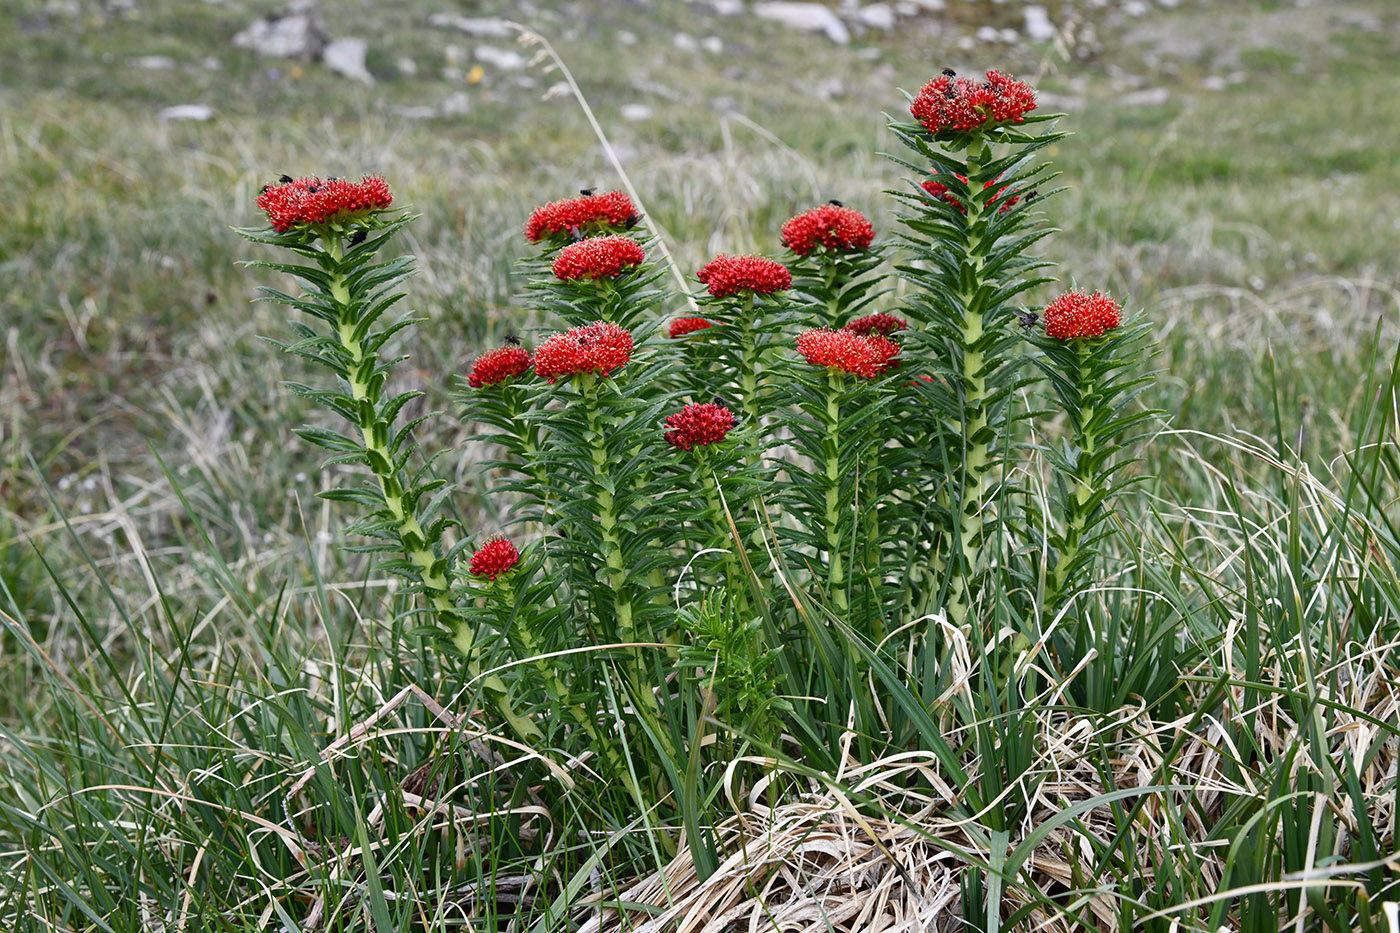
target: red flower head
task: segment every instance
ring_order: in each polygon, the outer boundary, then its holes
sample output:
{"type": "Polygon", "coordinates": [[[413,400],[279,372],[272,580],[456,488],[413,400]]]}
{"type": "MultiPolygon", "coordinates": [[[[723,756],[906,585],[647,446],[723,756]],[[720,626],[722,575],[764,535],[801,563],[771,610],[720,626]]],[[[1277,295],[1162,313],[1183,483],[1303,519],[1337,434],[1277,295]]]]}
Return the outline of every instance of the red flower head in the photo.
{"type": "Polygon", "coordinates": [[[629,197],[620,190],[553,202],[535,209],[526,225],[525,236],[532,243],[547,239],[564,242],[573,238],[576,233],[581,236],[625,230],[636,214],[629,197]]]}
{"type": "Polygon", "coordinates": [[[673,446],[688,451],[697,446],[706,446],[723,441],[735,424],[735,415],[727,408],[714,403],[688,404],[682,411],[668,416],[665,423],[668,429],[665,435],[665,440],[673,446]]]}
{"type": "Polygon", "coordinates": [[[827,204],[793,217],[783,225],[781,235],[783,243],[797,255],[807,256],[820,247],[832,252],[848,253],[864,251],[870,246],[874,235],[873,227],[861,213],[853,209],[827,204]]]}
{"type": "Polygon", "coordinates": [[[898,331],[907,329],[908,324],[903,320],[888,314],[878,313],[858,318],[845,325],[842,330],[863,336],[878,334],[887,336],[898,331]]]}
{"type": "Polygon", "coordinates": [[[1090,295],[1072,291],[1057,297],[1044,311],[1044,320],[1047,336],[1062,340],[1101,336],[1109,330],[1119,328],[1121,321],[1121,307],[1111,299],[1098,292],[1090,295]]]}
{"type": "Polygon", "coordinates": [[[534,358],[536,374],[552,383],[558,378],[590,372],[605,377],[631,360],[633,341],[630,332],[614,324],[596,321],[590,324],[552,335],[537,350],[534,358]]]}
{"type": "Polygon", "coordinates": [[[324,180],[312,176],[265,187],[257,199],[257,206],[266,212],[273,228],[280,233],[303,224],[338,224],[351,223],[390,206],[392,199],[387,183],[379,176],[365,176],[357,183],[338,178],[324,180]]]}
{"type": "MultiPolygon", "coordinates": [[[[966,214],[966,207],[954,196],[950,192],[948,187],[934,177],[922,182],[923,189],[936,199],[943,200],[957,208],[962,213],[966,214]]],[[[1021,200],[1020,193],[1013,192],[1002,201],[999,213],[1004,213],[1012,206],[1021,200]]],[[[1003,186],[987,200],[988,207],[994,205],[1008,190],[1009,186],[1003,186]]],[[[984,189],[992,187],[997,181],[984,182],[984,189]]],[[[967,180],[965,176],[959,174],[955,176],[966,184],[967,180]]]]}
{"type": "Polygon", "coordinates": [[[506,346],[483,354],[474,361],[468,383],[473,388],[494,385],[514,380],[532,367],[532,359],[529,352],[518,346],[506,346]]]}
{"type": "Polygon", "coordinates": [[[519,563],[519,554],[513,544],[506,538],[498,535],[491,538],[479,549],[474,552],[470,560],[469,571],[474,576],[485,576],[494,581],[497,576],[505,574],[519,563]]]}
{"type": "Polygon", "coordinates": [[[927,84],[910,107],[911,114],[934,136],[945,130],[965,131],[993,127],[1002,123],[1024,123],[1024,114],[1036,108],[1034,91],[1024,83],[990,69],[984,82],[942,75],[927,84]]]}
{"type": "Polygon", "coordinates": [[[669,329],[669,338],[676,339],[692,333],[716,326],[706,319],[695,317],[685,317],[672,320],[669,329]]]}
{"type": "Polygon", "coordinates": [[[640,245],[626,236],[611,235],[583,240],[565,247],[560,251],[553,264],[553,271],[557,278],[564,281],[584,279],[592,280],[615,277],[623,272],[637,267],[645,260],[645,254],[640,245]]]}
{"type": "Polygon", "coordinates": [[[772,260],[751,255],[731,256],[720,254],[704,266],[697,274],[698,280],[708,286],[710,294],[718,299],[747,291],[758,294],[769,294],[790,288],[792,283],[791,273],[785,266],[772,260]]]}
{"type": "Polygon", "coordinates": [[[797,347],[808,363],[866,378],[873,378],[898,365],[897,357],[899,346],[882,335],[864,336],[846,331],[832,331],[824,329],[810,329],[797,337],[797,347]]]}

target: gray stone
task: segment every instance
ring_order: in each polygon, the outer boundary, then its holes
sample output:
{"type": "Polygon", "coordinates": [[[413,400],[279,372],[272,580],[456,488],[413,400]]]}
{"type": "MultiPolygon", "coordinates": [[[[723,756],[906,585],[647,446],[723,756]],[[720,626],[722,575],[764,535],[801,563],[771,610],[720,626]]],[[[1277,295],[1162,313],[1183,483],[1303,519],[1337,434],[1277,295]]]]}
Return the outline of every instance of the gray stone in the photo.
{"type": "Polygon", "coordinates": [[[976,36],[977,40],[987,43],[995,43],[1000,41],[1000,34],[995,26],[985,25],[978,28],[976,32],[976,36]]]}
{"type": "Polygon", "coordinates": [[[294,0],[283,13],[256,20],[233,37],[234,46],[247,49],[262,57],[314,59],[325,46],[327,39],[313,0],[294,0]]]}
{"type": "Polygon", "coordinates": [[[504,38],[512,36],[515,32],[504,19],[492,18],[469,17],[449,12],[439,12],[429,16],[428,23],[436,27],[456,29],[468,35],[480,38],[504,38]]]}
{"type": "Polygon", "coordinates": [[[819,82],[810,91],[818,100],[828,101],[845,96],[846,90],[844,83],[839,77],[831,76],[819,82]]]}
{"type": "Polygon", "coordinates": [[[716,15],[727,17],[739,15],[745,12],[745,6],[742,0],[711,0],[711,7],[716,15]]]}
{"type": "Polygon", "coordinates": [[[338,38],[328,43],[322,51],[321,58],[324,65],[333,71],[347,78],[367,84],[373,84],[374,80],[366,68],[365,61],[367,50],[367,41],[357,38],[338,38]]]}
{"type": "Polygon", "coordinates": [[[1159,106],[1165,104],[1170,98],[1170,91],[1163,87],[1158,87],[1136,91],[1121,95],[1118,99],[1118,103],[1122,106],[1159,106]]]}
{"type": "Polygon", "coordinates": [[[648,105],[635,103],[623,105],[620,109],[621,116],[626,120],[634,122],[644,121],[648,119],[652,116],[652,109],[648,105]]]}
{"type": "Polygon", "coordinates": [[[131,64],[138,68],[151,71],[168,70],[175,68],[176,64],[175,60],[169,56],[155,55],[137,57],[131,60],[131,64]]]}
{"type": "Polygon", "coordinates": [[[872,3],[857,10],[855,15],[857,20],[863,25],[869,28],[885,31],[894,30],[896,23],[896,17],[894,11],[888,3],[872,3]]]}
{"type": "Polygon", "coordinates": [[[724,45],[722,39],[717,36],[707,36],[700,41],[701,47],[708,53],[717,55],[723,53],[724,49],[724,45]]]}
{"type": "Polygon", "coordinates": [[[503,49],[492,46],[479,46],[474,53],[474,57],[478,61],[504,71],[518,70],[524,67],[527,60],[519,53],[509,49],[503,49]]]}
{"type": "Polygon", "coordinates": [[[158,112],[158,118],[161,122],[190,120],[191,121],[208,121],[215,115],[213,109],[207,105],[197,104],[186,104],[167,107],[158,112]]]}
{"type": "Polygon", "coordinates": [[[457,91],[450,94],[442,101],[440,109],[443,116],[458,116],[466,114],[470,111],[471,102],[468,93],[464,91],[457,91]]]}
{"type": "Polygon", "coordinates": [[[687,33],[679,32],[673,36],[672,43],[677,50],[683,52],[697,52],[699,49],[699,45],[696,39],[687,33]]]}
{"type": "Polygon", "coordinates": [[[1030,41],[1039,43],[1052,41],[1057,36],[1057,29],[1051,21],[1045,7],[1037,4],[1027,5],[1023,11],[1025,34],[1030,41]]]}
{"type": "Polygon", "coordinates": [[[775,22],[801,31],[825,34],[831,41],[844,45],[850,43],[850,34],[846,26],[830,8],[815,2],[762,2],[753,7],[754,14],[760,18],[775,22]]]}

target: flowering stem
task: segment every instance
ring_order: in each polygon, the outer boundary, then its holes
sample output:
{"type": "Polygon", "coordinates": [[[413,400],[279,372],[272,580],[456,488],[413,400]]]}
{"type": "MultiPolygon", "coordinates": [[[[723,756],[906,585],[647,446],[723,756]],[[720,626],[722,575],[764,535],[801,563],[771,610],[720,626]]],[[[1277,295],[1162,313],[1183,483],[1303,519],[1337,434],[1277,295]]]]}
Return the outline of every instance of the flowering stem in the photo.
{"type": "Polygon", "coordinates": [[[978,193],[980,189],[979,162],[991,152],[968,147],[965,175],[969,192],[966,198],[966,249],[960,277],[965,286],[957,293],[962,312],[962,342],[961,381],[963,389],[963,416],[962,435],[966,440],[962,487],[963,495],[959,522],[962,568],[952,581],[948,610],[953,623],[961,625],[968,614],[968,587],[980,569],[984,518],[985,482],[993,463],[988,411],[984,353],[980,346],[984,336],[984,320],[978,297],[986,282],[983,271],[984,206],[978,193]]]}
{"type": "Polygon", "coordinates": [[[378,392],[372,376],[373,362],[356,336],[357,322],[352,316],[350,292],[340,267],[342,244],[339,235],[328,234],[330,255],[336,266],[330,277],[330,292],[339,307],[336,337],[349,359],[346,376],[358,414],[358,424],[368,464],[377,479],[385,506],[394,518],[397,533],[406,556],[417,567],[425,593],[444,619],[455,624],[454,640],[465,655],[471,651],[473,635],[456,612],[449,595],[445,567],[427,545],[427,538],[420,523],[404,501],[404,486],[388,446],[388,424],[374,419],[378,392]]]}
{"type": "Polygon", "coordinates": [[[1073,489],[1066,502],[1066,533],[1048,580],[1047,605],[1054,606],[1067,594],[1072,569],[1078,560],[1084,534],[1091,522],[1092,512],[1089,506],[1094,494],[1094,481],[1091,456],[1097,451],[1097,437],[1092,427],[1095,415],[1095,391],[1092,366],[1088,365],[1088,357],[1091,352],[1090,340],[1081,339],[1073,341],[1074,372],[1070,374],[1080,394],[1080,407],[1074,440],[1079,453],[1073,477],[1073,489]]]}
{"type": "Polygon", "coordinates": [[[824,457],[822,478],[825,488],[825,533],[829,564],[828,580],[833,602],[837,610],[844,613],[849,609],[845,583],[845,573],[840,531],[841,527],[839,502],[841,478],[841,467],[839,455],[841,378],[835,371],[829,371],[825,410],[827,435],[823,443],[824,457]]]}
{"type": "Polygon", "coordinates": [[[759,348],[756,322],[754,316],[754,300],[751,292],[746,297],[740,316],[742,323],[740,332],[741,350],[740,386],[741,394],[740,404],[750,425],[757,426],[760,415],[757,384],[759,348]]]}
{"type": "Polygon", "coordinates": [[[619,520],[611,481],[609,477],[605,430],[599,404],[598,390],[600,382],[596,376],[586,373],[580,376],[587,420],[589,449],[594,481],[595,498],[608,584],[613,593],[616,618],[615,636],[622,641],[635,641],[631,595],[626,583],[626,574],[618,528],[619,520]]]}
{"type": "MultiPolygon", "coordinates": [[[[437,556],[405,493],[404,479],[396,467],[390,443],[391,423],[378,417],[378,407],[383,381],[383,373],[376,373],[375,355],[365,349],[350,288],[342,263],[344,256],[341,235],[328,232],[325,237],[330,262],[329,293],[337,308],[333,335],[347,358],[345,373],[367,464],[377,480],[383,502],[407,560],[415,567],[425,594],[440,621],[453,630],[453,643],[468,661],[468,670],[474,675],[480,671],[475,656],[475,632],[453,603],[445,560],[437,556]]],[[[503,717],[521,737],[538,738],[543,734],[530,720],[517,714],[511,705],[504,682],[496,675],[487,678],[483,688],[493,696],[503,717]]]]}

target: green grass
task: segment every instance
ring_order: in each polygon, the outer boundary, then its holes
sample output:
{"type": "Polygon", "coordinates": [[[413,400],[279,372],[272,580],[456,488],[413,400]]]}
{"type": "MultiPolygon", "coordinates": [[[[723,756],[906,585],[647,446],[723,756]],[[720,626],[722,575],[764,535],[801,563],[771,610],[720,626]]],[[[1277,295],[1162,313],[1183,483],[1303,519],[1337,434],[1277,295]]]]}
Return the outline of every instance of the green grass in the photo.
{"type": "MultiPolygon", "coordinates": [[[[472,87],[440,76],[453,43],[469,53],[476,40],[426,26],[431,3],[336,7],[332,32],[374,36],[372,91],[304,65],[299,78],[228,46],[257,5],[181,3],[111,15],[93,1],[74,19],[11,1],[1,10],[0,98],[0,622],[0,916],[17,930],[266,930],[324,900],[325,929],[448,929],[457,909],[507,917],[510,899],[441,892],[528,875],[534,892],[557,898],[600,842],[572,831],[587,824],[638,830],[623,788],[588,788],[546,818],[532,812],[528,781],[566,783],[571,772],[503,747],[507,767],[487,767],[470,725],[454,730],[410,700],[390,718],[397,729],[324,768],[291,805],[281,795],[323,748],[413,681],[457,713],[473,707],[458,670],[409,637],[409,602],[335,544],[350,516],[316,498],[318,453],[289,433],[306,415],[278,386],[304,373],[257,338],[281,332],[280,313],[251,303],[253,281],[232,263],[255,253],[229,229],[256,222],[255,192],[279,173],[382,171],[422,216],[404,247],[420,256],[410,302],[429,319],[406,343],[405,379],[429,389],[428,408],[453,407],[434,374],[461,372],[477,351],[535,321],[514,277],[530,207],[613,178],[575,104],[541,96],[557,75],[491,73],[472,87]],[[425,760],[470,777],[475,819],[439,830],[391,790],[425,760]],[[264,820],[328,847],[378,832],[381,875],[305,861],[264,820]],[[408,122],[393,107],[467,92],[472,110],[460,117],[408,122]],[[217,106],[209,124],[158,123],[159,108],[194,101],[217,106]],[[171,55],[180,68],[145,72],[125,63],[141,55],[171,55]],[[406,55],[419,66],[414,78],[392,65],[406,55]]],[[[1306,43],[1276,39],[1239,55],[1245,80],[1217,93],[1200,88],[1208,61],[1151,71],[1106,23],[1104,56],[1080,65],[1036,49],[1003,61],[937,46],[917,34],[880,36],[880,62],[761,23],[749,33],[683,3],[602,4],[578,17],[547,13],[536,22],[572,67],[687,272],[721,249],[777,251],[777,226],[795,211],[833,196],[867,211],[883,234],[897,169],[875,153],[894,148],[881,119],[942,64],[998,66],[1091,101],[1062,124],[1074,133],[1051,152],[1071,190],[1052,203],[1053,255],[1081,286],[1104,288],[1156,317],[1164,350],[1150,404],[1168,410],[1172,430],[1142,448],[1144,485],[1116,542],[1120,584],[1164,594],[1144,605],[1106,591],[1096,598],[1103,622],[1126,620],[1064,703],[1035,709],[1039,756],[1052,736],[1141,702],[1146,726],[1109,730],[1075,754],[1103,789],[1145,782],[1193,785],[1151,803],[1122,800],[1071,820],[1087,877],[1059,886],[1009,878],[1009,905],[1037,902],[1064,923],[1087,922],[1087,907],[1068,893],[1107,879],[1123,930],[1154,911],[1315,865],[1377,860],[1395,851],[1396,603],[1391,353],[1397,339],[1400,190],[1396,12],[1380,0],[1345,4],[1381,17],[1379,34],[1345,25],[1332,10],[1237,7],[1238,18],[1295,16],[1306,43]],[[1118,68],[1172,90],[1162,107],[1119,107],[1118,68]],[[670,49],[676,30],[722,36],[736,64],[670,49]],[[832,73],[844,76],[846,95],[819,102],[810,89],[832,73]],[[623,122],[621,105],[647,102],[651,120],[623,122]],[[635,47],[612,40],[619,27],[638,34],[635,47]],[[1222,879],[1220,851],[1239,853],[1222,879]]],[[[1340,887],[1293,900],[1227,899],[1178,915],[1193,930],[1231,920],[1244,929],[1273,930],[1309,903],[1308,928],[1345,930],[1381,916],[1361,895],[1340,887]]],[[[462,424],[444,417],[424,440],[467,452],[445,464],[467,513],[483,508],[484,487],[462,424]]],[[[633,833],[600,866],[599,885],[623,888],[667,859],[633,833]]],[[[1207,30],[1216,10],[1204,3],[1164,16],[1181,30],[1207,30]]],[[[1393,869],[1358,876],[1372,900],[1396,899],[1393,869]]],[[[994,854],[991,839],[947,835],[934,845],[994,854]]]]}

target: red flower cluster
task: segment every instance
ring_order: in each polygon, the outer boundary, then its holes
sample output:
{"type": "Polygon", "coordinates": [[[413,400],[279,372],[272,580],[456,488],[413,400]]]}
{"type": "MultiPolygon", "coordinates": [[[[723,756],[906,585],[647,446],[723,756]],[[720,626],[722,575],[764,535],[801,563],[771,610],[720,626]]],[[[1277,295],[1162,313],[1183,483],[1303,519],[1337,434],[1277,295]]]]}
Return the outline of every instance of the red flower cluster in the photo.
{"type": "Polygon", "coordinates": [[[565,247],[560,251],[553,264],[553,271],[557,278],[565,281],[583,279],[595,280],[614,277],[641,264],[646,256],[640,245],[626,236],[612,235],[582,240],[565,247]]]}
{"type": "Polygon", "coordinates": [[[1036,107],[1034,91],[1024,83],[991,69],[986,74],[986,82],[942,75],[927,84],[910,107],[911,114],[933,135],[948,130],[968,131],[1009,122],[1024,123],[1024,114],[1036,107]]]}
{"type": "Polygon", "coordinates": [[[514,568],[519,561],[519,554],[513,544],[503,536],[493,536],[482,547],[474,552],[470,560],[469,571],[474,576],[485,576],[492,581],[514,568]]]}
{"type": "Polygon", "coordinates": [[[1057,297],[1044,311],[1046,334],[1050,337],[1062,340],[1101,336],[1109,330],[1119,328],[1121,321],[1121,309],[1117,303],[1098,292],[1090,295],[1072,291],[1057,297]]]}
{"type": "MultiPolygon", "coordinates": [[[[923,189],[936,199],[943,200],[957,208],[961,213],[966,213],[966,207],[956,197],[949,193],[949,188],[935,178],[930,178],[922,183],[923,189]]],[[[1002,201],[999,213],[1004,213],[1012,206],[1021,201],[1021,195],[1013,191],[1011,195],[1002,201]]],[[[988,207],[994,205],[1008,190],[1009,186],[1002,186],[987,202],[988,207]]],[[[984,182],[984,190],[993,186],[997,181],[984,182]]],[[[967,178],[959,174],[955,176],[966,184],[967,178]]]]}
{"type": "Polygon", "coordinates": [[[318,177],[312,176],[265,187],[256,201],[258,207],[266,212],[274,229],[280,233],[303,224],[349,223],[390,206],[392,197],[384,178],[364,175],[359,183],[337,178],[322,180],[318,177]]]}
{"type": "Polygon", "coordinates": [[[769,294],[790,288],[792,283],[791,273],[785,266],[772,260],[751,255],[731,256],[720,254],[704,266],[697,274],[700,281],[708,286],[711,295],[718,298],[727,297],[746,291],[758,294],[769,294]]]}
{"type": "Polygon", "coordinates": [[[688,451],[697,446],[705,446],[723,441],[735,424],[735,415],[727,408],[714,403],[687,404],[682,411],[668,416],[665,423],[668,429],[664,439],[673,446],[688,451]]]}
{"type": "Polygon", "coordinates": [[[607,376],[631,360],[633,341],[630,332],[614,324],[596,320],[590,324],[552,335],[537,349],[534,360],[536,374],[552,383],[558,378],[587,373],[607,376]]]}
{"type": "Polygon", "coordinates": [[[828,251],[845,253],[863,251],[870,246],[875,232],[871,224],[858,210],[827,204],[793,217],[783,225],[781,235],[782,242],[797,255],[805,256],[822,246],[828,251]]]}
{"type": "Polygon", "coordinates": [[[866,378],[873,378],[899,365],[897,358],[900,346],[881,334],[862,335],[846,331],[832,331],[824,329],[810,329],[797,337],[797,347],[808,363],[866,378]]]}
{"type": "Polygon", "coordinates": [[[533,361],[530,354],[519,346],[506,346],[483,354],[474,361],[468,383],[473,388],[494,385],[513,380],[530,369],[533,361]]]}
{"type": "Polygon", "coordinates": [[[903,320],[888,314],[878,313],[858,318],[845,325],[841,330],[863,336],[868,336],[875,333],[887,336],[897,331],[908,329],[908,324],[903,320]]]}
{"type": "Polygon", "coordinates": [[[577,234],[584,236],[624,229],[636,213],[629,197],[620,190],[553,202],[535,209],[525,226],[525,235],[531,243],[544,239],[568,239],[577,234]]]}
{"type": "Polygon", "coordinates": [[[706,319],[694,317],[675,318],[669,325],[669,336],[672,340],[689,334],[715,326],[706,319]]]}

